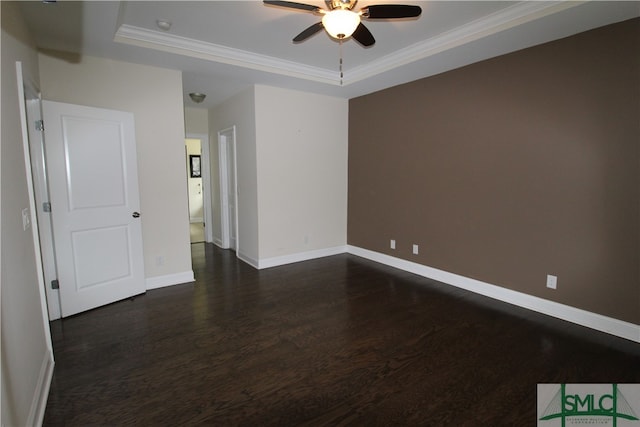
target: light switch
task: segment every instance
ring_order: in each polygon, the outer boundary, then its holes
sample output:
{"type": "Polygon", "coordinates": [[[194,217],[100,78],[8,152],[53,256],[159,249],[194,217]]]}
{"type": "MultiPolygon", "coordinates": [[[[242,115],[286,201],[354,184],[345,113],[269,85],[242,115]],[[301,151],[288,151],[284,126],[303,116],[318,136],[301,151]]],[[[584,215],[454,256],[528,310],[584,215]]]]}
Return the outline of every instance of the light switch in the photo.
{"type": "Polygon", "coordinates": [[[25,231],[30,227],[31,223],[30,215],[29,210],[28,208],[24,208],[23,210],[22,208],[22,214],[23,230],[25,230],[25,231]]]}

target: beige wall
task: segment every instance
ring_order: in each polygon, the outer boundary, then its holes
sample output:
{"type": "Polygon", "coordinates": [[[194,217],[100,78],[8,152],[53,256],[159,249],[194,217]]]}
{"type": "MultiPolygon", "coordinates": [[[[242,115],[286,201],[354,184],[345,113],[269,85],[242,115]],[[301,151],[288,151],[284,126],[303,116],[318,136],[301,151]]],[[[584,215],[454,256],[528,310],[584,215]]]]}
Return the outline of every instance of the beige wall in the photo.
{"type": "Polygon", "coordinates": [[[145,265],[146,279],[191,273],[187,185],[184,143],[185,132],[182,93],[181,73],[177,71],[92,57],[83,57],[75,64],[48,54],[39,54],[43,98],[49,100],[133,112],[135,120],[145,265]]]}
{"type": "Polygon", "coordinates": [[[0,2],[2,23],[1,44],[2,65],[1,76],[1,150],[0,154],[1,188],[1,321],[1,424],[7,426],[20,426],[38,423],[37,399],[46,393],[43,367],[52,361],[41,303],[41,299],[32,229],[23,230],[21,210],[29,207],[29,199],[22,141],[15,61],[21,61],[24,69],[34,83],[38,84],[38,66],[36,53],[25,25],[14,3],[0,2]]]}
{"type": "Polygon", "coordinates": [[[640,55],[640,20],[636,19],[583,33],[349,101],[349,191],[348,240],[350,244],[640,325],[640,55]],[[558,290],[546,289],[546,274],[558,276],[558,290]],[[412,255],[411,244],[420,244],[420,255],[412,255]],[[397,250],[390,250],[389,239],[397,240],[397,250]]]}
{"type": "Polygon", "coordinates": [[[210,111],[209,119],[212,142],[212,198],[214,206],[214,241],[220,241],[221,235],[220,224],[217,132],[235,125],[237,134],[239,235],[240,256],[255,266],[268,259],[346,246],[347,130],[348,102],[342,99],[259,85],[233,98],[210,111]],[[319,116],[332,125],[319,124],[319,116]]]}
{"type": "Polygon", "coordinates": [[[261,260],[276,257],[346,245],[347,155],[348,100],[267,86],[256,86],[256,115],[259,229],[259,256],[261,260]]]}
{"type": "Polygon", "coordinates": [[[202,108],[184,107],[185,122],[185,126],[186,136],[193,135],[207,135],[209,131],[208,128],[208,110],[202,108]]]}

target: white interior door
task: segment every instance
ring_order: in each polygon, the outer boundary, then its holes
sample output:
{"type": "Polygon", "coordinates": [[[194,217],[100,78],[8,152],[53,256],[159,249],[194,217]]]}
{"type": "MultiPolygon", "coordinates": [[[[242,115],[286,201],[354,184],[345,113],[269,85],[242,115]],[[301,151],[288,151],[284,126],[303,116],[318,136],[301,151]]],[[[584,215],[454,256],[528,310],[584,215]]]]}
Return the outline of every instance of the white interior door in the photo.
{"type": "Polygon", "coordinates": [[[134,121],[132,113],[45,101],[43,106],[46,158],[48,167],[54,241],[60,291],[61,310],[64,317],[145,292],[142,241],[137,171],[134,121]]]}
{"type": "Polygon", "coordinates": [[[229,228],[230,242],[230,248],[236,250],[237,246],[237,239],[236,232],[237,234],[236,217],[236,188],[235,157],[235,141],[228,141],[227,146],[227,164],[230,166],[227,168],[228,176],[228,189],[227,193],[228,199],[229,228]]]}
{"type": "Polygon", "coordinates": [[[235,134],[235,126],[218,133],[219,155],[220,186],[221,208],[221,215],[222,247],[237,250],[237,236],[238,232],[237,221],[237,184],[235,134]]]}

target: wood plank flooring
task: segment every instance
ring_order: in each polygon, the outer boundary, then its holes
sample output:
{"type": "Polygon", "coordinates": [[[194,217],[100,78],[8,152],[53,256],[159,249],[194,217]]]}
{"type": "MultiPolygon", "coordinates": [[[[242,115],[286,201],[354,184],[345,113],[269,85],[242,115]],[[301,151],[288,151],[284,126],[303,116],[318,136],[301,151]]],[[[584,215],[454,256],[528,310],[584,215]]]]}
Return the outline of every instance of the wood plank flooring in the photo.
{"type": "Polygon", "coordinates": [[[204,223],[190,223],[190,243],[201,243],[205,241],[205,234],[204,223]]]}
{"type": "Polygon", "coordinates": [[[191,245],[196,282],[150,291],[145,295],[51,323],[56,364],[44,421],[44,426],[178,426],[201,425],[232,426],[412,426],[536,426],[536,384],[541,383],[640,383],[640,345],[463,291],[346,254],[259,271],[237,260],[234,254],[204,243],[191,245]]]}

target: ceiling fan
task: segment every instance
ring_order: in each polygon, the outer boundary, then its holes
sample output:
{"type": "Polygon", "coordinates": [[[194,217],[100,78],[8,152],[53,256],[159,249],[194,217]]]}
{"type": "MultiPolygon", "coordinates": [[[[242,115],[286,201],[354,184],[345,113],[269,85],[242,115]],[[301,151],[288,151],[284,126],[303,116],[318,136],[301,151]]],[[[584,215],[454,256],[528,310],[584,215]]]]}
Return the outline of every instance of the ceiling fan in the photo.
{"type": "Polygon", "coordinates": [[[293,39],[294,43],[302,42],[323,29],[332,37],[339,40],[343,40],[351,37],[367,48],[375,43],[375,39],[371,33],[360,20],[411,18],[418,17],[421,13],[421,7],[411,5],[389,4],[371,5],[363,8],[358,11],[353,11],[358,0],[325,0],[328,10],[312,5],[287,1],[281,1],[263,0],[263,4],[300,10],[322,15],[322,20],[304,30],[293,39]]]}

